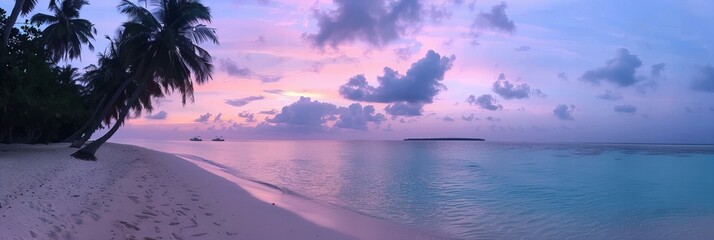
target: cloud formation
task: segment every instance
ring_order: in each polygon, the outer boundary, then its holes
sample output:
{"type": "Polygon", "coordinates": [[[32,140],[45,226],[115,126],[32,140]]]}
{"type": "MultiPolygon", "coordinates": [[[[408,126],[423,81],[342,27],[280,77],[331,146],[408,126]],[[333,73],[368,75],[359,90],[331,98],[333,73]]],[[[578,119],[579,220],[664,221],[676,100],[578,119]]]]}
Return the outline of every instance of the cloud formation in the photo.
{"type": "Polygon", "coordinates": [[[565,72],[561,72],[557,74],[558,78],[564,81],[568,81],[568,79],[569,79],[567,74],[565,72]]]}
{"type": "Polygon", "coordinates": [[[538,97],[543,98],[547,98],[548,95],[542,92],[543,91],[539,89],[535,89],[532,91],[532,95],[533,94],[538,97]]]}
{"type": "Polygon", "coordinates": [[[622,48],[616,51],[615,58],[606,61],[606,65],[602,67],[587,71],[580,77],[581,81],[589,82],[595,85],[599,85],[603,81],[607,81],[622,87],[631,86],[643,79],[635,76],[636,70],[642,66],[642,62],[637,55],[631,54],[628,49],[622,48]]]}
{"type": "Polygon", "coordinates": [[[227,72],[230,76],[241,77],[249,77],[252,73],[252,71],[246,67],[244,67],[238,66],[236,62],[235,62],[231,59],[219,59],[219,63],[220,69],[221,69],[227,72]]]}
{"type": "Polygon", "coordinates": [[[375,0],[333,0],[338,9],[327,11],[315,10],[314,14],[316,19],[319,30],[317,33],[303,35],[315,46],[321,48],[328,46],[336,48],[340,45],[357,41],[362,41],[372,46],[380,48],[395,40],[399,39],[422,20],[422,3],[418,0],[399,0],[395,1],[375,0]]]}
{"type": "MultiPolygon", "coordinates": [[[[432,21],[432,22],[437,23],[441,23],[444,19],[448,19],[452,17],[453,13],[453,12],[448,9],[446,5],[446,2],[443,3],[439,5],[435,4],[430,4],[427,9],[426,12],[426,16],[427,14],[432,21]]],[[[454,5],[458,6],[462,4],[462,2],[454,2],[454,5]]]]}
{"type": "Polygon", "coordinates": [[[282,79],[282,76],[276,75],[265,75],[254,73],[250,68],[240,66],[230,58],[224,59],[219,59],[219,68],[224,71],[229,75],[235,77],[260,80],[262,83],[276,82],[282,79]]]}
{"type": "Polygon", "coordinates": [[[472,24],[471,28],[477,32],[485,31],[489,31],[507,33],[512,33],[516,30],[516,26],[514,22],[508,17],[505,11],[508,6],[505,2],[500,2],[502,3],[496,5],[491,8],[490,12],[482,12],[478,14],[476,18],[472,24]]]}
{"type": "Polygon", "coordinates": [[[161,111],[155,114],[150,114],[145,117],[146,119],[159,120],[163,120],[167,118],[168,114],[168,113],[164,111],[161,111]]]}
{"type": "Polygon", "coordinates": [[[485,120],[490,121],[501,121],[501,120],[500,118],[496,118],[491,116],[489,116],[485,118],[487,119],[485,120]]]}
{"type": "Polygon", "coordinates": [[[416,49],[414,46],[408,46],[399,48],[395,48],[393,51],[396,57],[400,60],[405,61],[412,57],[411,56],[416,52],[414,51],[418,51],[419,45],[416,45],[416,49]]]}
{"type": "Polygon", "coordinates": [[[246,111],[245,111],[238,114],[239,117],[245,119],[246,122],[255,122],[257,121],[254,114],[250,113],[246,111]]]}
{"type": "Polygon", "coordinates": [[[516,48],[515,47],[515,51],[522,52],[531,50],[531,47],[526,45],[521,45],[523,46],[520,46],[516,48]]]}
{"type": "Polygon", "coordinates": [[[531,94],[533,94],[538,97],[544,98],[548,96],[539,89],[533,89],[526,83],[514,84],[507,80],[505,76],[502,72],[498,78],[498,80],[493,83],[492,87],[492,91],[507,100],[514,99],[520,99],[529,98],[531,94]]]}
{"type": "Polygon", "coordinates": [[[263,90],[263,92],[272,94],[281,95],[284,91],[280,89],[269,89],[267,90],[263,90]]]}
{"type": "Polygon", "coordinates": [[[633,114],[637,112],[637,107],[630,105],[627,104],[623,105],[619,105],[614,107],[614,111],[620,113],[626,113],[633,114]]]}
{"type": "Polygon", "coordinates": [[[195,118],[194,122],[196,122],[205,123],[209,121],[209,120],[212,115],[213,114],[208,113],[200,115],[196,120],[195,118]]]}
{"type": "Polygon", "coordinates": [[[424,104],[420,103],[398,102],[389,105],[384,108],[385,112],[393,116],[422,116],[422,111],[424,104]]]}
{"type": "Polygon", "coordinates": [[[260,111],[259,114],[274,115],[278,113],[279,112],[275,109],[270,109],[272,110],[264,111],[260,111]]]}
{"type": "Polygon", "coordinates": [[[452,118],[448,116],[446,116],[442,118],[443,121],[448,122],[452,122],[456,121],[452,118]]]}
{"type": "Polygon", "coordinates": [[[652,77],[660,77],[662,72],[663,72],[666,65],[664,64],[666,63],[659,63],[651,66],[651,73],[652,77]]]}
{"type": "Polygon", "coordinates": [[[329,129],[328,122],[334,122],[333,128],[342,128],[360,130],[364,131],[368,130],[368,123],[380,124],[387,119],[383,114],[377,113],[372,105],[363,106],[358,103],[354,103],[347,107],[339,107],[330,103],[321,102],[304,97],[302,97],[297,101],[284,107],[272,118],[267,118],[266,122],[274,125],[261,124],[260,127],[276,128],[305,133],[325,131],[329,129]]]}
{"type": "Polygon", "coordinates": [[[282,108],[281,111],[272,118],[267,118],[265,122],[277,124],[274,126],[298,130],[303,132],[320,131],[326,129],[325,123],[334,118],[337,107],[333,104],[316,101],[312,101],[310,98],[300,97],[299,100],[289,105],[282,108]]]}
{"type": "Polygon", "coordinates": [[[256,40],[256,43],[258,43],[262,44],[267,42],[266,37],[263,35],[259,35],[256,40]]]}
{"type": "Polygon", "coordinates": [[[306,71],[317,73],[321,72],[327,65],[340,64],[355,64],[360,62],[361,61],[357,58],[353,57],[349,57],[345,55],[339,55],[341,56],[334,57],[330,57],[322,59],[321,60],[312,62],[306,69],[306,71]]]}
{"type": "Polygon", "coordinates": [[[573,105],[568,106],[564,104],[559,104],[561,105],[556,106],[554,110],[553,111],[553,115],[562,120],[575,120],[572,115],[572,114],[575,110],[575,106],[573,105]]]}
{"type": "Polygon", "coordinates": [[[699,73],[693,80],[690,86],[692,90],[705,92],[714,93],[714,68],[710,65],[706,65],[701,67],[699,73]]]}
{"type": "Polygon", "coordinates": [[[478,98],[473,95],[470,95],[466,100],[466,102],[470,105],[476,105],[483,109],[489,110],[492,111],[500,110],[504,107],[501,106],[503,105],[497,104],[497,100],[491,95],[489,94],[485,94],[478,97],[478,98]]]}
{"type": "Polygon", "coordinates": [[[222,113],[220,113],[216,115],[213,121],[214,123],[221,122],[222,122],[222,113]]]}
{"type": "Polygon", "coordinates": [[[623,98],[621,94],[619,92],[615,92],[610,90],[604,90],[606,91],[602,94],[595,96],[600,99],[613,101],[622,99],[623,98]]]}
{"type": "Polygon", "coordinates": [[[505,74],[501,73],[497,81],[493,83],[492,87],[492,91],[505,99],[519,99],[528,98],[531,91],[530,87],[527,83],[523,83],[518,85],[514,85],[505,79],[505,74]]]}
{"type": "Polygon", "coordinates": [[[406,106],[412,110],[418,107],[417,111],[408,111],[410,116],[421,115],[423,105],[433,102],[433,98],[446,87],[441,82],[444,78],[445,73],[452,68],[455,56],[443,57],[431,50],[429,50],[425,57],[412,64],[404,76],[389,67],[385,67],[383,76],[378,77],[379,86],[376,87],[369,85],[364,75],[357,75],[349,79],[347,83],[341,86],[339,90],[339,94],[346,99],[365,102],[369,102],[392,103],[385,109],[389,114],[398,112],[403,113],[406,106]]]}
{"type": "Polygon", "coordinates": [[[236,99],[231,99],[225,100],[225,103],[230,105],[232,106],[239,107],[244,106],[254,101],[262,100],[266,98],[263,96],[250,96],[248,97],[236,99]]]}
{"type": "Polygon", "coordinates": [[[475,116],[472,112],[471,114],[467,116],[462,116],[462,118],[461,116],[462,120],[467,121],[473,121],[475,118],[475,116]]]}
{"type": "Polygon", "coordinates": [[[337,121],[334,126],[340,128],[344,128],[360,130],[364,131],[368,130],[368,123],[373,123],[378,125],[387,120],[385,116],[380,113],[376,113],[375,108],[371,105],[366,106],[362,107],[360,103],[352,103],[349,107],[345,108],[344,107],[337,109],[340,113],[337,121]]]}

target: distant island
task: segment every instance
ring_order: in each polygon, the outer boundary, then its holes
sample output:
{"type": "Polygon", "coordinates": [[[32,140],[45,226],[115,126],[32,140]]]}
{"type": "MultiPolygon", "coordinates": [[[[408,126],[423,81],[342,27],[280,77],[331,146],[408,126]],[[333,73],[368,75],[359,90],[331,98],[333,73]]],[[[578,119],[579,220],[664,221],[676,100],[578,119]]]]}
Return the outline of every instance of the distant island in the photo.
{"type": "Polygon", "coordinates": [[[479,138],[407,138],[403,140],[406,141],[485,141],[485,139],[479,138]]]}

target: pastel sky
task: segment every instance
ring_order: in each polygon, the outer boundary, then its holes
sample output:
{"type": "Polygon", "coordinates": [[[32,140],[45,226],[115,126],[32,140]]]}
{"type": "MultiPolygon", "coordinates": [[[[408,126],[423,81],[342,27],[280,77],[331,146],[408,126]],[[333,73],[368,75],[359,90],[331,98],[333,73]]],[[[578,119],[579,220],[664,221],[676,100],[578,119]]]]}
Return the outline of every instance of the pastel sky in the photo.
{"type": "MultiPolygon", "coordinates": [[[[212,0],[202,2],[213,10],[215,27],[220,39],[220,46],[204,45],[213,54],[215,69],[213,81],[197,88],[194,103],[183,106],[177,95],[161,100],[155,111],[130,120],[116,137],[153,139],[224,136],[229,139],[399,139],[409,137],[480,137],[495,141],[632,142],[714,143],[714,0],[652,1],[528,0],[515,1],[463,0],[212,0]]],[[[108,42],[103,36],[112,34],[125,18],[116,11],[117,1],[93,1],[84,10],[82,16],[94,22],[99,32],[95,45],[100,52],[108,42]]],[[[85,51],[82,60],[72,63],[83,67],[95,61],[96,52],[85,51]]],[[[9,3],[3,2],[0,6],[7,9],[9,3]]]]}

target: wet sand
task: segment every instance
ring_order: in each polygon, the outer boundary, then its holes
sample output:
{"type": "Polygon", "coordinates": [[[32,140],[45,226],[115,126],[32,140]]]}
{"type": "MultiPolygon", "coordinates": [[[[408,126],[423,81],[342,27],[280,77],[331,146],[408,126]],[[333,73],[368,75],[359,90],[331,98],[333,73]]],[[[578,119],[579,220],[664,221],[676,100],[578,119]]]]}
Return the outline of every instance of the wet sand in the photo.
{"type": "Polygon", "coordinates": [[[344,210],[322,206],[308,200],[294,199],[281,193],[230,176],[214,166],[169,154],[133,146],[108,143],[98,153],[99,162],[88,162],[76,160],[69,156],[75,149],[67,148],[67,144],[35,145],[0,145],[0,236],[10,239],[434,239],[438,237],[394,224],[344,210]]]}

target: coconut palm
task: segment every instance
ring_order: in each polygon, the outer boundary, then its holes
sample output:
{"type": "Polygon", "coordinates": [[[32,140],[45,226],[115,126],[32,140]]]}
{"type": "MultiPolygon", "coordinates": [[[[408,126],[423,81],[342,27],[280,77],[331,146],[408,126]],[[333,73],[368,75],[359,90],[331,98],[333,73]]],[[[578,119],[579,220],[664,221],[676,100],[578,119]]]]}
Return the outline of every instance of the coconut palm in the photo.
{"type": "Polygon", "coordinates": [[[53,15],[41,13],[36,14],[31,18],[31,22],[35,24],[49,24],[42,32],[47,44],[47,48],[50,52],[52,57],[56,62],[62,59],[72,59],[81,57],[82,44],[86,44],[91,51],[95,48],[91,42],[96,34],[96,30],[91,22],[85,19],[79,19],[81,7],[90,4],[85,0],[64,0],[58,5],[54,5],[49,8],[53,13],[53,15]]]}
{"type": "MultiPolygon", "coordinates": [[[[16,0],[12,11],[10,15],[6,20],[4,24],[4,28],[2,34],[2,44],[0,44],[0,66],[4,66],[7,56],[6,51],[11,31],[17,20],[20,15],[24,16],[30,13],[35,7],[37,3],[37,0],[16,0]]],[[[49,4],[49,8],[56,7],[56,0],[50,0],[49,4]]],[[[3,72],[5,68],[0,68],[3,72]]]]}
{"type": "MultiPolygon", "coordinates": [[[[115,40],[105,37],[110,40],[110,45],[107,52],[98,55],[98,66],[93,65],[87,68],[85,73],[82,79],[87,88],[91,91],[89,99],[95,109],[93,115],[81,128],[65,141],[74,143],[70,147],[81,147],[103,123],[108,126],[110,126],[111,121],[117,119],[127,100],[137,87],[136,83],[132,79],[133,72],[129,69],[120,53],[120,46],[122,34],[120,32],[115,40]]],[[[134,111],[136,117],[143,111],[151,112],[153,109],[152,98],[163,98],[164,94],[161,88],[156,82],[152,82],[147,86],[147,90],[142,92],[139,98],[130,108],[134,111]]]]}
{"type": "Polygon", "coordinates": [[[122,44],[133,72],[133,79],[137,84],[137,88],[131,95],[112,128],[103,136],[73,154],[76,158],[88,160],[97,160],[94,156],[99,147],[109,139],[119,128],[129,113],[129,107],[136,101],[151,82],[155,82],[166,93],[177,91],[181,94],[183,104],[188,100],[193,101],[193,87],[194,81],[198,84],[204,83],[211,79],[213,67],[210,54],[198,45],[207,41],[217,44],[218,40],[214,30],[203,24],[210,23],[211,19],[210,9],[202,4],[199,0],[157,0],[151,1],[151,5],[157,8],[152,12],[147,9],[127,0],[123,0],[119,7],[120,11],[129,16],[129,20],[122,25],[124,30],[124,38],[122,44]]]}
{"type": "Polygon", "coordinates": [[[109,115],[115,106],[114,102],[119,102],[119,99],[127,99],[125,90],[131,82],[131,76],[124,59],[120,53],[121,31],[114,40],[106,36],[106,38],[111,42],[105,53],[98,54],[97,65],[93,65],[87,68],[82,80],[87,87],[91,92],[89,99],[95,109],[93,115],[81,128],[65,141],[70,142],[74,142],[71,147],[81,147],[102,124],[102,119],[109,115]]]}
{"type": "MultiPolygon", "coordinates": [[[[2,45],[6,46],[7,44],[12,27],[15,23],[20,15],[26,15],[30,13],[35,7],[37,3],[37,0],[16,0],[12,11],[10,15],[4,25],[9,27],[4,29],[2,37],[3,43],[2,45]]],[[[49,5],[50,8],[56,5],[56,0],[50,0],[49,5]]]]}

